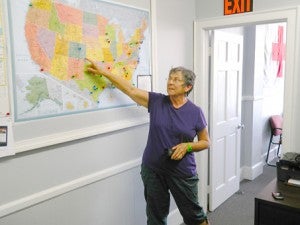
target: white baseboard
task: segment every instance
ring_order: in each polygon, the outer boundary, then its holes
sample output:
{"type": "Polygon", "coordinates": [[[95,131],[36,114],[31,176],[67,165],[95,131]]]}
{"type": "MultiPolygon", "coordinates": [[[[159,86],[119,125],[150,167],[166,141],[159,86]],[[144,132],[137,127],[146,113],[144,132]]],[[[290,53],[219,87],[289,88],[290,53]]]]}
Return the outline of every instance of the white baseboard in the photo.
{"type": "MultiPolygon", "coordinates": [[[[267,163],[265,162],[267,154],[268,153],[266,153],[261,156],[261,162],[258,163],[250,167],[248,166],[244,166],[241,168],[240,175],[240,181],[244,179],[251,180],[255,179],[257,177],[263,173],[263,166],[267,163]]],[[[273,160],[273,159],[277,157],[277,147],[272,149],[271,149],[269,153],[269,162],[273,160]]]]}
{"type": "Polygon", "coordinates": [[[241,168],[241,173],[240,180],[246,179],[249,180],[253,180],[257,177],[263,173],[263,168],[264,164],[262,161],[258,163],[251,167],[245,166],[241,168]]]}

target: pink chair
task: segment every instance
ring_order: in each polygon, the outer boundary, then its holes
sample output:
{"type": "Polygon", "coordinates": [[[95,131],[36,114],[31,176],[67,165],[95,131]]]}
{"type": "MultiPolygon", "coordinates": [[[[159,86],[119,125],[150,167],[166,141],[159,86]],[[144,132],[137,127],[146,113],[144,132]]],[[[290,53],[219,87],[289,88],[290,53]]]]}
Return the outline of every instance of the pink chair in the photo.
{"type": "Polygon", "coordinates": [[[269,120],[271,129],[271,135],[268,149],[267,154],[266,161],[267,165],[273,166],[277,166],[272,164],[271,165],[268,161],[269,159],[269,155],[270,149],[272,144],[277,145],[278,145],[277,152],[277,157],[279,156],[279,152],[282,142],[282,129],[283,119],[281,115],[272,115],[269,120]],[[274,142],[274,139],[276,137],[277,137],[275,140],[274,142]]]}

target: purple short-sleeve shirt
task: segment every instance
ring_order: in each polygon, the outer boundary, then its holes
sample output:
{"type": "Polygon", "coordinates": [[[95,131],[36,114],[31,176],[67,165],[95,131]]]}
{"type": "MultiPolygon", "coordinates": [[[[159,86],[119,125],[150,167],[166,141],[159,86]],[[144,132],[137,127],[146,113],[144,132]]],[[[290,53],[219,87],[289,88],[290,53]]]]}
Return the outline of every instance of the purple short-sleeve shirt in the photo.
{"type": "Polygon", "coordinates": [[[189,100],[182,106],[178,109],[174,108],[170,101],[169,96],[157,93],[151,92],[149,94],[149,99],[148,110],[150,114],[150,125],[147,144],[143,156],[143,164],[157,172],[162,173],[170,174],[181,177],[189,177],[197,174],[194,153],[187,153],[184,158],[178,161],[176,160],[171,160],[167,153],[167,149],[171,148],[176,145],[183,142],[192,142],[199,131],[205,128],[207,125],[204,115],[200,107],[197,106],[189,100]]]}

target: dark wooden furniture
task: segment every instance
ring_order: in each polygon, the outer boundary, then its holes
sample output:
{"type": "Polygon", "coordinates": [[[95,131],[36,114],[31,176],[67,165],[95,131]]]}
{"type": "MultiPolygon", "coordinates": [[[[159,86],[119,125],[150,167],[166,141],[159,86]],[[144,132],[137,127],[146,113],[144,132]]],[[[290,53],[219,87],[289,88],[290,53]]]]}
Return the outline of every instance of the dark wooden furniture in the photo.
{"type": "Polygon", "coordinates": [[[276,178],[271,182],[259,193],[255,199],[255,225],[300,225],[300,187],[296,187],[287,185],[280,181],[277,181],[277,178],[276,178]],[[284,195],[284,200],[275,200],[272,196],[272,192],[280,192],[284,195]]]}

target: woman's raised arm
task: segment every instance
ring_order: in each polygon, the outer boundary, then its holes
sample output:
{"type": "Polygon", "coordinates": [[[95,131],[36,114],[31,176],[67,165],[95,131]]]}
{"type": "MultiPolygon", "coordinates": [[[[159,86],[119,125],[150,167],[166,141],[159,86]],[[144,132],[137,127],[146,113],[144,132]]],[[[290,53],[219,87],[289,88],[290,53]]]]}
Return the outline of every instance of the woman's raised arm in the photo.
{"type": "Polygon", "coordinates": [[[122,77],[104,70],[97,66],[95,62],[91,60],[86,58],[86,60],[90,63],[87,67],[87,71],[95,75],[102,75],[112,82],[113,85],[127,95],[134,101],[138,104],[148,108],[148,105],[149,95],[148,91],[140,89],[132,85],[132,84],[122,77]]]}

